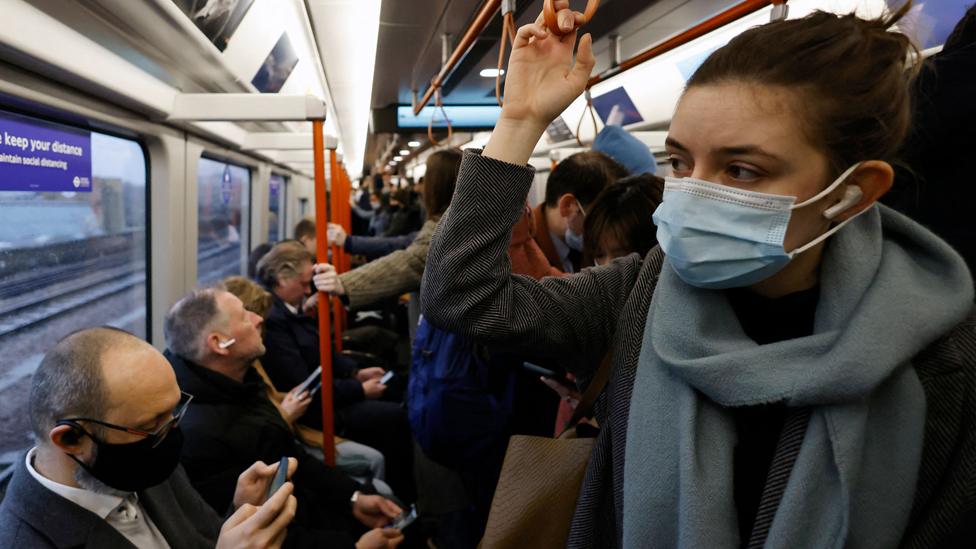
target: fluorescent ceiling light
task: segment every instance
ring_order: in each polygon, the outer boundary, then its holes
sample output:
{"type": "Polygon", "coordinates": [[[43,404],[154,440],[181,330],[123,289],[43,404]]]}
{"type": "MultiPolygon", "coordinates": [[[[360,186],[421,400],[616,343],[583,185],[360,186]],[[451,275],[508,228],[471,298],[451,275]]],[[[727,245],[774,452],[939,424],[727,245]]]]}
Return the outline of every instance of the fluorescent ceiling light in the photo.
{"type": "Polygon", "coordinates": [[[358,172],[364,157],[368,132],[377,41],[379,31],[382,0],[292,0],[308,7],[316,34],[326,77],[331,92],[340,132],[340,139],[345,155],[345,163],[353,172],[358,172]],[[327,55],[323,52],[343,51],[343,55],[327,55]]]}
{"type": "Polygon", "coordinates": [[[399,151],[399,155],[404,156],[406,156],[410,154],[410,151],[406,149],[403,149],[399,151]]]}
{"type": "Polygon", "coordinates": [[[418,141],[409,141],[408,144],[409,147],[414,148],[418,147],[422,144],[418,141]]]}
{"type": "Polygon", "coordinates": [[[487,78],[495,78],[500,75],[504,75],[505,73],[504,69],[500,70],[496,68],[489,68],[480,70],[480,76],[487,78]]]}
{"type": "Polygon", "coordinates": [[[396,156],[392,159],[396,162],[399,162],[403,160],[404,159],[400,156],[396,156]]]}

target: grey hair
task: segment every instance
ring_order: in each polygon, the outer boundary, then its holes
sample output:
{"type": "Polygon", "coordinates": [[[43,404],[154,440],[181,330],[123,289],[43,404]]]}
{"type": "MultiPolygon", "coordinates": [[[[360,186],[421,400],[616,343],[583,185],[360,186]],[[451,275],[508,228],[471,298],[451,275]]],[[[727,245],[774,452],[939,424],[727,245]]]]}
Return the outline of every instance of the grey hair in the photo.
{"type": "Polygon", "coordinates": [[[123,330],[110,327],[99,327],[77,331],[61,339],[44,357],[33,377],[29,401],[29,412],[32,430],[37,441],[43,444],[58,420],[71,417],[102,418],[107,408],[107,395],[102,368],[102,358],[109,349],[123,345],[145,344],[141,339],[123,330]]]}
{"type": "Polygon", "coordinates": [[[313,263],[315,258],[300,242],[293,240],[278,243],[257,263],[257,279],[266,289],[271,290],[284,279],[296,277],[303,263],[313,263]]]}
{"type": "Polygon", "coordinates": [[[204,359],[207,351],[205,343],[206,337],[216,325],[224,323],[225,319],[217,304],[216,297],[218,290],[211,288],[193,290],[171,307],[164,320],[164,338],[168,349],[180,357],[198,363],[204,359]]]}

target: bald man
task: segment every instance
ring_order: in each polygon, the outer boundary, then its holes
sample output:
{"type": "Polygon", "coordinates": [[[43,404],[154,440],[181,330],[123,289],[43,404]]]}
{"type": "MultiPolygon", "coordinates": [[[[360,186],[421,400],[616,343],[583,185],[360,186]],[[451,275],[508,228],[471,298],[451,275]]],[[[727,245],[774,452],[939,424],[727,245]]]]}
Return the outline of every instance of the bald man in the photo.
{"type": "MultiPolygon", "coordinates": [[[[0,547],[59,548],[63,547],[132,548],[254,548],[279,547],[285,539],[286,528],[295,514],[297,504],[290,481],[264,502],[276,465],[256,463],[239,476],[233,506],[236,510],[221,527],[221,519],[192,488],[178,463],[183,439],[178,425],[192,397],[182,392],[166,359],[150,345],[132,335],[113,328],[93,328],[68,335],[47,353],[33,378],[30,400],[30,419],[37,445],[29,451],[16,468],[0,510],[0,547]]],[[[288,467],[292,473],[297,465],[293,459],[288,467]]]]}

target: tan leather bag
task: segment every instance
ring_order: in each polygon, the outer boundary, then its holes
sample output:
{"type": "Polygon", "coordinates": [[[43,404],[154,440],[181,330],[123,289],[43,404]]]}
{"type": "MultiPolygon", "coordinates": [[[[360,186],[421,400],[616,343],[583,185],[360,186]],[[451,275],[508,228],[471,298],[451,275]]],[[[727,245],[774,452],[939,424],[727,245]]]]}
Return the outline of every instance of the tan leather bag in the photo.
{"type": "Polygon", "coordinates": [[[481,549],[553,549],[565,547],[583,479],[596,438],[575,438],[575,425],[584,417],[590,416],[596,399],[606,386],[611,371],[611,355],[607,353],[569,422],[570,426],[558,439],[516,435],[511,438],[490,511],[485,533],[480,545],[481,549]]]}

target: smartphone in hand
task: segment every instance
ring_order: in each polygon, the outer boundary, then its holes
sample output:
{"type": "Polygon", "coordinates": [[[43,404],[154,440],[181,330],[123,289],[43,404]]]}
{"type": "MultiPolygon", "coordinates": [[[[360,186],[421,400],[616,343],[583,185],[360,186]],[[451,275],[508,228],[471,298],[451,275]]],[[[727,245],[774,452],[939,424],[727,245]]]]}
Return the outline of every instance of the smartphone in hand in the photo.
{"type": "Polygon", "coordinates": [[[579,389],[574,382],[568,379],[563,375],[558,374],[552,370],[529,362],[524,362],[522,366],[525,369],[529,371],[540,375],[548,379],[551,379],[572,390],[576,391],[579,389]]]}
{"type": "Polygon", "coordinates": [[[279,460],[278,468],[266,495],[266,500],[270,498],[286,481],[289,463],[288,457],[283,455],[280,461],[279,460]]]}
{"type": "Polygon", "coordinates": [[[401,513],[401,514],[397,516],[389,527],[396,529],[401,531],[414,522],[418,517],[416,505],[411,505],[410,509],[401,513]]]}

